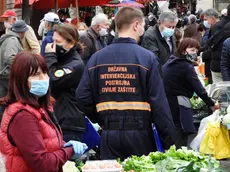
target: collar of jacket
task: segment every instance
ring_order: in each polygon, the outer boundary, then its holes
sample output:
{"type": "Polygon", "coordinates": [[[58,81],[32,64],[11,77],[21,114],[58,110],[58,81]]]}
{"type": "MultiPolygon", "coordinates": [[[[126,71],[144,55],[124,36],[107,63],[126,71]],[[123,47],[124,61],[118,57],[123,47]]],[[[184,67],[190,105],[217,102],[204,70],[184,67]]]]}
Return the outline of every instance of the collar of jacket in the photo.
{"type": "Polygon", "coordinates": [[[229,22],[230,20],[230,16],[224,16],[223,19],[227,22],[229,22]]]}
{"type": "Polygon", "coordinates": [[[49,30],[46,34],[46,36],[53,36],[54,32],[53,30],[49,30]]]}
{"type": "Polygon", "coordinates": [[[91,27],[88,29],[88,34],[93,38],[97,40],[101,38],[99,34],[91,27]]]}
{"type": "Polygon", "coordinates": [[[184,55],[184,57],[182,56],[183,57],[178,57],[174,55],[171,55],[169,59],[169,62],[178,61],[184,61],[189,63],[192,64],[192,62],[186,59],[184,55]]]}
{"type": "Polygon", "coordinates": [[[114,43],[130,43],[137,44],[136,40],[135,40],[131,38],[127,37],[128,38],[115,38],[113,42],[114,43]]]}
{"type": "Polygon", "coordinates": [[[76,49],[76,46],[75,46],[69,50],[66,54],[60,57],[57,57],[58,62],[62,63],[63,64],[69,63],[71,61],[79,55],[76,49]]]}

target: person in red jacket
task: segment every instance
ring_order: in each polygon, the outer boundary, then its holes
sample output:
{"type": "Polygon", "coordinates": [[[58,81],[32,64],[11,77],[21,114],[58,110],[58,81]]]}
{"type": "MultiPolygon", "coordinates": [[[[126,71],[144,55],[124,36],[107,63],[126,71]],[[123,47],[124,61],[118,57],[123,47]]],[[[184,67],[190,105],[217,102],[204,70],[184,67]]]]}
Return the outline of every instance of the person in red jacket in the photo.
{"type": "Polygon", "coordinates": [[[8,95],[4,99],[0,99],[0,103],[6,106],[6,108],[2,119],[0,131],[0,152],[4,157],[6,161],[5,164],[7,172],[62,172],[62,166],[70,159],[76,159],[88,148],[85,144],[75,141],[70,141],[66,144],[63,140],[62,133],[56,119],[51,110],[49,87],[49,78],[47,74],[48,69],[43,57],[27,52],[22,52],[17,55],[11,68],[11,70],[8,95]]]}

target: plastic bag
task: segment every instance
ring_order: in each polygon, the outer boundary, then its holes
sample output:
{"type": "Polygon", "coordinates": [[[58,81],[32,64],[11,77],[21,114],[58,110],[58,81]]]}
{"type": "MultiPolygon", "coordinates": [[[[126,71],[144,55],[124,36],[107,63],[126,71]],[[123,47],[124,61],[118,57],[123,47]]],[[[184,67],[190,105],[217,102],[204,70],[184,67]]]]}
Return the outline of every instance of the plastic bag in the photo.
{"type": "Polygon", "coordinates": [[[220,112],[219,110],[216,110],[213,114],[201,120],[200,126],[198,132],[197,136],[193,139],[190,145],[191,148],[195,151],[199,152],[200,148],[200,145],[203,139],[206,132],[207,127],[208,123],[213,122],[214,122],[218,121],[220,112]]]}
{"type": "Polygon", "coordinates": [[[79,172],[79,171],[75,165],[75,162],[68,161],[64,164],[63,168],[63,172],[79,172]]]}
{"type": "Polygon", "coordinates": [[[0,154],[0,172],[6,172],[5,163],[5,159],[1,153],[0,154]]]}
{"type": "Polygon", "coordinates": [[[204,137],[201,143],[200,148],[200,152],[202,153],[209,154],[213,155],[216,159],[221,159],[230,158],[230,141],[228,129],[223,125],[220,124],[220,121],[213,123],[209,123],[204,137]]]}

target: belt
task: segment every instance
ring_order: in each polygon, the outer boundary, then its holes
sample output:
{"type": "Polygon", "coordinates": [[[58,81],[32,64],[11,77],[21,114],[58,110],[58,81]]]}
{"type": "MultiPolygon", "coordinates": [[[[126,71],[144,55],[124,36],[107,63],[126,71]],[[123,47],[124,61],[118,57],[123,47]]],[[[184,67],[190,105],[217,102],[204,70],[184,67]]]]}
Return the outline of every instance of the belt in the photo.
{"type": "Polygon", "coordinates": [[[148,123],[147,121],[145,122],[141,122],[129,123],[115,122],[111,122],[106,125],[105,124],[104,130],[147,130],[151,128],[151,124],[148,120],[148,123]]]}

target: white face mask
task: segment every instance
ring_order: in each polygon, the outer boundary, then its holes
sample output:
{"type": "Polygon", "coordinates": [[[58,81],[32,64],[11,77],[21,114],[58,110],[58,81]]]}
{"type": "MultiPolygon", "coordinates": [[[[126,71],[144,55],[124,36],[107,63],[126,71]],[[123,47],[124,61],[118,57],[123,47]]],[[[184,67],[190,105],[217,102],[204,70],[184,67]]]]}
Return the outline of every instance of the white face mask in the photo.
{"type": "Polygon", "coordinates": [[[101,28],[100,32],[99,30],[99,35],[102,36],[104,36],[108,34],[108,32],[106,28],[101,28]]]}
{"type": "Polygon", "coordinates": [[[85,35],[83,34],[87,31],[81,30],[78,31],[79,35],[80,36],[85,35]]]}
{"type": "Polygon", "coordinates": [[[12,28],[12,24],[8,23],[10,22],[5,21],[4,24],[5,28],[10,29],[12,28]]]}

